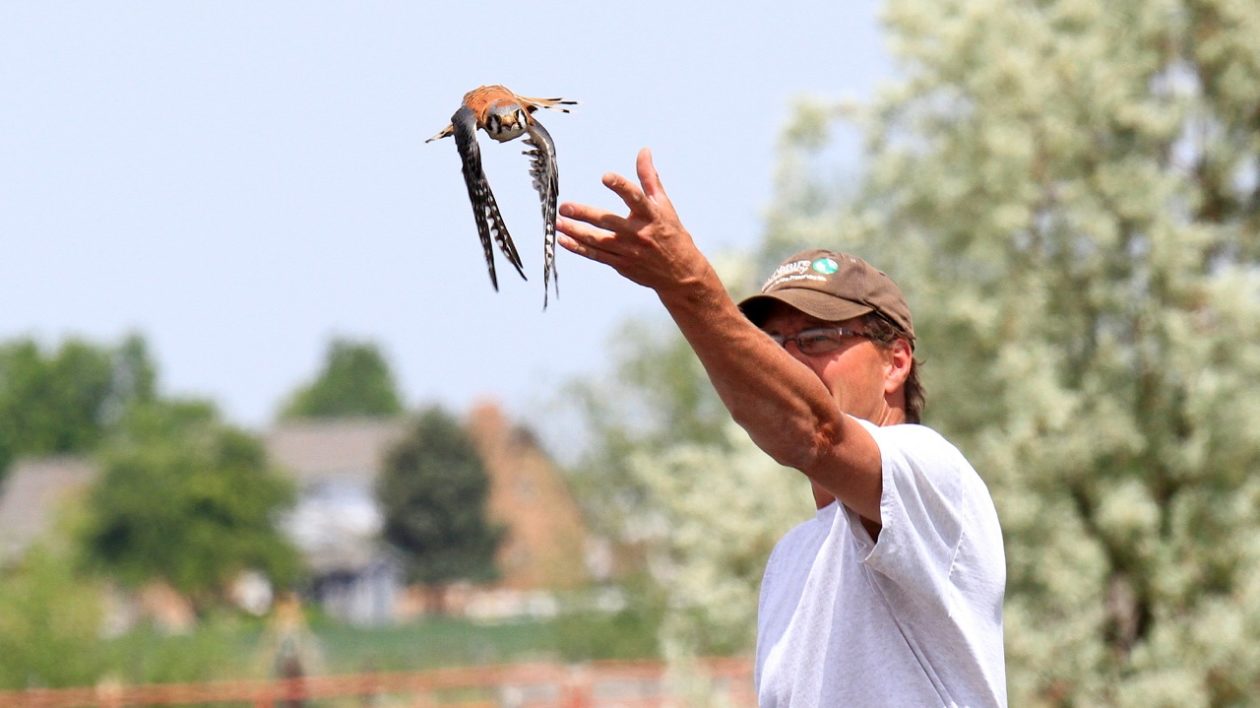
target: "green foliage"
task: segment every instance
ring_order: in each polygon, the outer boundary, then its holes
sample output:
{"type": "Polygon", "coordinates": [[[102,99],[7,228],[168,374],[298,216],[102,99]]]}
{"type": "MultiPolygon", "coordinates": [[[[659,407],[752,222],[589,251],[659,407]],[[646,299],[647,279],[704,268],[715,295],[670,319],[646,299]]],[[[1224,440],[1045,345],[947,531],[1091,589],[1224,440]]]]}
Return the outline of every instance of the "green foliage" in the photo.
{"type": "Polygon", "coordinates": [[[105,640],[98,645],[98,650],[106,656],[104,675],[127,684],[162,683],[184,683],[237,679],[253,676],[262,677],[255,658],[258,632],[256,628],[226,616],[213,615],[200,621],[194,630],[181,634],[172,634],[147,625],[139,626],[123,636],[105,640]]]}
{"type": "Polygon", "coordinates": [[[410,434],[388,453],[376,492],[385,517],[383,534],[386,541],[401,553],[408,579],[437,587],[457,579],[490,580],[497,575],[493,557],[504,531],[486,517],[489,481],[484,465],[467,434],[455,419],[436,406],[424,412],[418,417],[410,434]]]}
{"type": "Polygon", "coordinates": [[[104,666],[105,658],[98,645],[102,616],[101,597],[103,590],[97,582],[76,575],[66,551],[42,546],[28,552],[20,563],[0,572],[0,658],[0,689],[16,690],[31,687],[61,687],[91,684],[104,666]]]}
{"type": "Polygon", "coordinates": [[[153,399],[155,372],[143,340],[133,334],[117,347],[102,347],[74,339],[67,340],[54,352],[45,353],[32,339],[15,340],[0,346],[0,480],[10,460],[17,456],[88,452],[96,448],[129,407],[153,399]]]}
{"type": "MultiPolygon", "coordinates": [[[[904,286],[915,314],[928,393],[927,420],[965,449],[994,492],[1005,534],[1009,576],[1006,612],[1008,677],[1012,705],[1237,705],[1260,687],[1260,483],[1253,474],[1260,465],[1260,356],[1246,343],[1260,328],[1260,55],[1260,5],[1253,3],[1042,0],[1034,3],[890,1],[887,18],[905,77],[859,117],[868,131],[872,162],[854,206],[816,200],[827,188],[808,176],[785,179],[767,249],[779,257],[804,242],[852,250],[884,268],[904,286]]],[[[804,165],[818,149],[814,138],[790,145],[787,158],[804,165]]]]}
{"type": "Polygon", "coordinates": [[[91,492],[83,536],[90,561],[130,585],[160,578],[193,598],[202,610],[214,604],[237,574],[249,568],[261,570],[282,584],[294,579],[297,555],[276,529],[277,515],[293,502],[294,490],[289,482],[268,466],[263,448],[255,438],[220,422],[211,404],[199,402],[161,402],[134,409],[123,422],[119,436],[102,455],[102,476],[91,492]]]}
{"type": "Polygon", "coordinates": [[[643,448],[632,453],[628,462],[631,476],[647,494],[644,505],[623,517],[622,536],[635,539],[645,547],[648,573],[664,600],[659,635],[663,652],[671,658],[734,654],[749,651],[754,643],[759,584],[767,558],[779,538],[794,525],[811,517],[814,508],[808,482],[797,472],[783,468],[761,452],[735,423],[729,421],[722,430],[724,441],[720,444],[682,442],[661,448],[643,448]]]}
{"type": "Polygon", "coordinates": [[[297,390],[280,414],[281,419],[368,416],[392,416],[400,414],[403,409],[393,375],[387,362],[376,346],[370,343],[358,343],[344,339],[334,339],[329,347],[324,368],[312,383],[297,390]]]}

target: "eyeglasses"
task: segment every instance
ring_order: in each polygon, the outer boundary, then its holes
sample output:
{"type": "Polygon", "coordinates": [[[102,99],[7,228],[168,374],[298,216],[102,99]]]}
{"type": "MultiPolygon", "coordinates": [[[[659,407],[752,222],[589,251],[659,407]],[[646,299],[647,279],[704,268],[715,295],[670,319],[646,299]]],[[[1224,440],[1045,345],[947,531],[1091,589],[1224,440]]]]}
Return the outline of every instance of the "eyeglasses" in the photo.
{"type": "Polygon", "coordinates": [[[798,348],[804,355],[819,355],[834,351],[845,345],[845,340],[849,338],[857,338],[872,339],[870,334],[845,327],[816,327],[803,330],[792,336],[786,336],[778,334],[767,333],[776,343],[785,348],[788,342],[796,342],[798,348]]]}

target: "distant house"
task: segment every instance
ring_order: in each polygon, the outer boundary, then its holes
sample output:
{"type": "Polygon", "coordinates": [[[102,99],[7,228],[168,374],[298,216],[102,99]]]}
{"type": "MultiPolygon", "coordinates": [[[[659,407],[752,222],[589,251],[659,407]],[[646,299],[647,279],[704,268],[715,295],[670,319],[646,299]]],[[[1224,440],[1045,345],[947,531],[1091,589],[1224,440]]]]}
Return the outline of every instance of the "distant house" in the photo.
{"type": "Polygon", "coordinates": [[[400,567],[377,539],[383,520],[374,496],[374,483],[388,450],[406,433],[406,421],[390,419],[337,419],[284,422],[262,436],[271,461],[293,477],[299,488],[298,502],[284,522],[285,531],[299,548],[312,575],[312,591],[318,603],[333,617],[360,624],[378,624],[393,621],[402,586],[400,567]]]}
{"type": "MultiPolygon", "coordinates": [[[[311,593],[328,614],[346,621],[364,624],[390,623],[400,616],[410,597],[404,586],[400,565],[378,538],[383,519],[374,494],[374,485],[388,451],[408,432],[409,420],[399,419],[298,420],[279,424],[261,436],[272,463],[291,476],[300,490],[297,504],[283,522],[283,529],[301,551],[312,577],[311,593]]],[[[461,603],[472,613],[480,596],[482,614],[509,614],[535,607],[547,592],[580,586],[590,575],[585,561],[589,536],[581,514],[560,473],[528,431],[509,422],[497,406],[487,403],[473,408],[465,425],[486,466],[490,481],[488,515],[507,529],[496,559],[501,578],[494,586],[463,593],[461,603]]],[[[0,565],[21,555],[38,537],[50,531],[61,507],[78,502],[100,472],[89,459],[57,457],[16,462],[0,492],[0,565]]]]}
{"type": "Polygon", "coordinates": [[[38,459],[20,459],[13,464],[0,488],[0,567],[16,560],[40,537],[52,530],[61,508],[78,501],[98,476],[98,468],[90,461],[79,457],[58,456],[38,459]]]}
{"type": "MultiPolygon", "coordinates": [[[[326,611],[344,620],[361,623],[393,622],[406,600],[399,566],[378,539],[383,520],[374,496],[375,481],[389,451],[409,431],[406,419],[301,420],[280,424],[263,436],[271,460],[294,476],[300,488],[300,501],[286,523],[286,530],[302,550],[314,575],[313,593],[326,611]]],[[[483,403],[472,410],[465,425],[486,467],[490,482],[488,515],[508,528],[496,558],[501,577],[492,590],[499,591],[495,601],[505,614],[529,604],[512,598],[580,586],[589,576],[585,560],[589,535],[576,503],[555,466],[527,431],[510,423],[496,405],[483,403]]]]}
{"type": "MultiPolygon", "coordinates": [[[[45,458],[24,458],[15,462],[0,489],[0,568],[19,561],[32,545],[54,533],[63,513],[81,505],[87,493],[100,476],[100,468],[90,459],[71,456],[53,456],[45,458]]],[[[135,624],[142,616],[169,631],[177,632],[187,630],[196,621],[191,605],[168,585],[157,581],[141,588],[131,595],[112,591],[106,598],[106,632],[117,633],[135,624]]]]}
{"type": "Polygon", "coordinates": [[[563,477],[529,430],[512,424],[495,404],[481,404],[471,410],[466,427],[486,467],[491,483],[488,511],[492,519],[507,526],[508,531],[496,559],[503,587],[522,591],[573,588],[586,582],[590,575],[586,560],[590,535],[577,505],[563,477]]]}

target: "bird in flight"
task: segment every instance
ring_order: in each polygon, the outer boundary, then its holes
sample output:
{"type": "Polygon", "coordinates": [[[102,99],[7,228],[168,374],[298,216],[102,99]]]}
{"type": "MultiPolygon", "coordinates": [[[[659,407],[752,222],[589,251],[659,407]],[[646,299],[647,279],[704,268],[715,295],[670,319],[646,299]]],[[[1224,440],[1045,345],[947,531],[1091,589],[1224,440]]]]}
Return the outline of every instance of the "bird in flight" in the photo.
{"type": "Polygon", "coordinates": [[[554,144],[548,132],[533,115],[540,107],[569,113],[567,106],[577,102],[560,98],[537,98],[520,96],[500,84],[479,87],[465,94],[461,106],[454,114],[449,125],[425,142],[430,142],[453,135],[462,161],[463,173],[493,287],[498,290],[492,239],[521,276],[525,277],[519,255],[506,227],[482,167],[476,132],[480,128],[497,142],[507,142],[523,135],[530,148],[523,153],[530,158],[530,173],[540,198],[544,225],[544,310],[547,305],[549,283],[554,276],[558,297],[558,275],[555,269],[555,254],[558,178],[554,144]]]}

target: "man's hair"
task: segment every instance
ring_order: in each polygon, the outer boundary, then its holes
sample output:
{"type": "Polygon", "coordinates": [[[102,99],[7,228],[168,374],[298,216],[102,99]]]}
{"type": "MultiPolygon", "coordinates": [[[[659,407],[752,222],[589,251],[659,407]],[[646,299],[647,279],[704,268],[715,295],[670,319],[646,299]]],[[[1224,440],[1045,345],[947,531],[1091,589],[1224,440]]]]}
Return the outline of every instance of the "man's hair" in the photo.
{"type": "MultiPolygon", "coordinates": [[[[919,378],[920,361],[912,356],[911,368],[903,386],[906,420],[910,423],[920,423],[922,411],[925,405],[925,391],[919,378]]],[[[872,312],[861,317],[865,330],[877,345],[887,348],[898,338],[905,339],[908,343],[912,341],[904,331],[877,312],[872,312]]]]}

